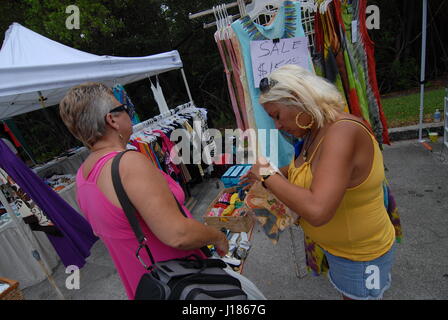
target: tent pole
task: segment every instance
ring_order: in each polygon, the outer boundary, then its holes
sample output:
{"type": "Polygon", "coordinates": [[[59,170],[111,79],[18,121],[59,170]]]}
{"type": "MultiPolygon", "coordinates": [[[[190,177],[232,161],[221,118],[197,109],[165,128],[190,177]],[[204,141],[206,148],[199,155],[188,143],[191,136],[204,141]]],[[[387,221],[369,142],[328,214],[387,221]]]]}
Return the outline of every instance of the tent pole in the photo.
{"type": "Polygon", "coordinates": [[[38,262],[40,267],[55,290],[58,296],[61,300],[65,300],[65,298],[60,290],[57,285],[54,279],[51,275],[42,261],[40,255],[38,251],[35,247],[32,241],[28,236],[23,228],[20,220],[19,220],[10,206],[2,190],[0,190],[0,201],[3,205],[7,211],[9,215],[19,231],[19,234],[21,234],[29,245],[30,246],[33,258],[38,262]]]}
{"type": "Polygon", "coordinates": [[[423,123],[424,107],[425,74],[426,60],[426,50],[427,28],[427,0],[423,0],[423,5],[422,28],[422,41],[421,64],[421,68],[420,87],[421,85],[420,94],[420,112],[419,133],[419,142],[425,142],[422,138],[423,123]]]}
{"type": "Polygon", "coordinates": [[[186,88],[189,99],[192,104],[193,102],[193,101],[189,86],[187,80],[185,73],[183,68],[179,69],[181,70],[182,75],[186,88]]]}

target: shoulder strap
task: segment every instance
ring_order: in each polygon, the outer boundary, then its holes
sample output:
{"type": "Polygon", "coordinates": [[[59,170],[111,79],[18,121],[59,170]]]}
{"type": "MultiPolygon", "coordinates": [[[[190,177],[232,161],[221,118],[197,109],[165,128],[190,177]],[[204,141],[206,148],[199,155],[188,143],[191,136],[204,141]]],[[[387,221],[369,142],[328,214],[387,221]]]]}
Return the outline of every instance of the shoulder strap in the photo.
{"type": "Polygon", "coordinates": [[[344,119],[341,119],[335,122],[336,124],[336,122],[345,121],[351,121],[359,124],[363,126],[370,134],[374,135],[374,133],[373,133],[371,128],[370,128],[364,123],[360,121],[352,119],[346,118],[342,118],[344,119]]]}
{"type": "Polygon", "coordinates": [[[314,156],[322,143],[325,137],[324,135],[323,138],[322,136],[318,144],[310,157],[306,162],[311,163],[314,157],[314,156]]]}
{"type": "MultiPolygon", "coordinates": [[[[149,248],[146,243],[146,239],[141,229],[139,222],[137,218],[137,212],[134,206],[131,202],[126,193],[122,184],[121,179],[119,173],[119,164],[122,157],[125,153],[133,150],[127,150],[118,154],[114,159],[112,163],[112,179],[115,191],[122,207],[128,220],[135,235],[140,245],[139,250],[144,246],[153,265],[155,262],[149,248]]],[[[187,218],[188,217],[174,195],[173,196],[179,209],[183,215],[187,218]]],[[[208,255],[209,251],[207,247],[200,248],[204,253],[204,254],[208,255]]],[[[138,252],[137,250],[137,257],[139,257],[138,252]]]]}
{"type": "MultiPolygon", "coordinates": [[[[351,121],[359,124],[365,128],[374,138],[374,135],[371,129],[364,123],[360,121],[348,118],[342,118],[344,119],[337,120],[335,123],[342,121],[351,121]]],[[[311,162],[313,159],[315,154],[323,141],[325,137],[324,135],[320,140],[318,144],[313,153],[307,162],[311,162]]]]}
{"type": "Polygon", "coordinates": [[[123,187],[119,173],[119,164],[122,157],[125,153],[132,150],[127,150],[120,153],[113,159],[112,166],[112,177],[113,185],[119,201],[131,226],[132,229],[139,243],[139,247],[137,253],[137,257],[145,268],[148,269],[140,257],[139,252],[143,246],[147,252],[153,266],[156,263],[149,248],[146,243],[146,239],[141,229],[137,216],[136,210],[135,208],[129,199],[123,187]]]}

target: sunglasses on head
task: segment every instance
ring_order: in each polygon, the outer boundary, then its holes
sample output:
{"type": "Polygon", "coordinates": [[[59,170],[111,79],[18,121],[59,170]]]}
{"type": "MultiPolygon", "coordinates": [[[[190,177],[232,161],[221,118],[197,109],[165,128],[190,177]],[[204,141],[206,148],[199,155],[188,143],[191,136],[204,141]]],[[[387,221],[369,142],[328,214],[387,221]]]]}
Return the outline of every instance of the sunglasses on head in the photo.
{"type": "Polygon", "coordinates": [[[120,112],[125,111],[129,116],[132,120],[133,113],[131,109],[125,104],[122,104],[118,106],[109,111],[109,113],[118,112],[120,112]]]}
{"type": "Polygon", "coordinates": [[[276,80],[269,79],[266,77],[260,80],[259,88],[262,93],[266,93],[273,87],[278,83],[276,80]]]}

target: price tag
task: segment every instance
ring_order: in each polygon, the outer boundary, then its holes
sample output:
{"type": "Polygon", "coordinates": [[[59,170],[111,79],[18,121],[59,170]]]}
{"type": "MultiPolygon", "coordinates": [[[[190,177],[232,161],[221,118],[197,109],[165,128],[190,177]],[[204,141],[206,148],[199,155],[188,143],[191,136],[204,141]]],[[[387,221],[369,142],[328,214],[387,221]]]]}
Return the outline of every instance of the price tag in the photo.
{"type": "Polygon", "coordinates": [[[358,21],[353,19],[351,28],[352,34],[352,43],[356,43],[358,40],[358,21]]]}

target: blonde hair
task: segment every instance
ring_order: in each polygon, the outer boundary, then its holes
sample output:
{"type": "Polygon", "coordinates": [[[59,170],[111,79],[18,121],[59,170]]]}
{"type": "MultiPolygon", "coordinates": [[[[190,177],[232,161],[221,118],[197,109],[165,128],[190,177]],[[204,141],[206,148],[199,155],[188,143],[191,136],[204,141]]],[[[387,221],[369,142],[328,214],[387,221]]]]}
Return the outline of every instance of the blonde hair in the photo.
{"type": "Polygon", "coordinates": [[[275,102],[290,106],[294,106],[300,108],[313,117],[319,128],[323,126],[325,122],[330,122],[335,121],[338,112],[343,111],[345,104],[343,99],[337,88],[325,79],[315,75],[303,68],[296,65],[285,65],[274,71],[269,75],[270,82],[274,83],[268,91],[261,94],[259,100],[260,104],[264,104],[270,102],[275,102]]]}
{"type": "Polygon", "coordinates": [[[60,116],[67,127],[72,134],[85,145],[90,148],[106,133],[106,124],[105,117],[110,110],[114,107],[114,98],[112,89],[101,83],[88,82],[74,87],[70,89],[61,101],[59,105],[60,116]]]}

